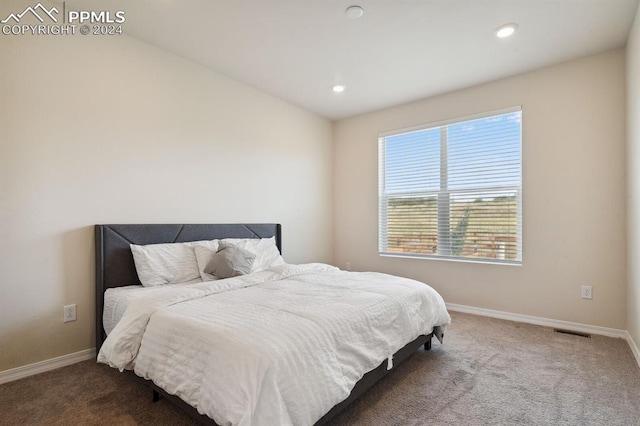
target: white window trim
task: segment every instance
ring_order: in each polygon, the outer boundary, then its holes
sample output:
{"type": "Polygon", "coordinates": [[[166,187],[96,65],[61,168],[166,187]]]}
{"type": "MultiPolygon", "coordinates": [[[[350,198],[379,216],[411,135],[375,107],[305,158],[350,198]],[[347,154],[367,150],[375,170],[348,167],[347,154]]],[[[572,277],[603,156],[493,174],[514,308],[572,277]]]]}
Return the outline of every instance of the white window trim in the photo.
{"type": "MultiPolygon", "coordinates": [[[[382,204],[387,202],[387,197],[384,193],[385,165],[384,144],[379,142],[386,137],[405,133],[417,132],[440,126],[445,133],[447,125],[499,115],[523,111],[522,105],[511,107],[443,120],[415,126],[378,133],[378,160],[379,164],[378,173],[378,205],[379,218],[378,222],[379,228],[378,246],[379,256],[393,258],[410,258],[472,263],[523,266],[523,228],[522,194],[524,183],[523,147],[521,141],[521,156],[520,163],[521,179],[519,187],[510,186],[490,188],[492,190],[509,190],[518,189],[516,193],[518,214],[520,218],[516,231],[517,243],[517,260],[486,258],[458,257],[440,253],[442,247],[438,244],[438,255],[411,253],[387,252],[380,249],[387,246],[387,219],[386,215],[387,209],[383,208],[382,204]]],[[[440,214],[445,207],[438,196],[438,240],[441,240],[441,232],[450,235],[450,226],[444,230],[444,224],[440,222],[442,216],[449,219],[449,215],[440,214]]],[[[443,184],[443,172],[446,187],[446,177],[447,169],[446,158],[446,144],[441,144],[441,156],[445,161],[440,162],[441,183],[440,188],[442,192],[443,184]],[[442,150],[445,150],[444,156],[442,150]]],[[[433,191],[434,195],[438,195],[438,191],[433,191]]],[[[449,195],[452,190],[445,190],[449,195]]],[[[427,191],[420,191],[421,195],[427,191]]],[[[521,140],[523,131],[521,127],[521,140]]],[[[481,191],[487,191],[486,187],[481,191]]],[[[449,210],[449,204],[445,210],[449,210]]]]}

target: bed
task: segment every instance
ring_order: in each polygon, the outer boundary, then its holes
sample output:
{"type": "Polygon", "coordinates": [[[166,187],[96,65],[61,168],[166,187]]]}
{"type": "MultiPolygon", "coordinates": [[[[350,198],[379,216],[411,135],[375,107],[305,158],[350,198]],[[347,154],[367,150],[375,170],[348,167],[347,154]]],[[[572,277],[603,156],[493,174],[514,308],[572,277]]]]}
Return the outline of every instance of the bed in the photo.
{"type": "Polygon", "coordinates": [[[417,314],[404,296],[384,295],[382,283],[390,278],[398,280],[397,285],[415,293],[416,283],[409,280],[370,273],[348,273],[326,265],[280,265],[250,274],[217,281],[183,285],[175,293],[167,286],[145,301],[136,299],[143,293],[130,246],[235,239],[272,240],[282,253],[281,225],[276,224],[122,224],[95,226],[96,260],[96,344],[99,360],[122,370],[133,370],[152,389],[154,400],[164,396],[204,424],[324,424],[421,347],[430,350],[432,337],[442,340],[444,327],[450,321],[442,300],[429,286],[429,295],[420,297],[435,305],[428,315],[417,314]],[[360,302],[378,307],[385,324],[362,325],[349,322],[360,302]],[[123,298],[126,309],[108,306],[105,311],[105,292],[126,294],[131,285],[136,296],[127,295],[123,298]],[[361,348],[351,343],[370,332],[372,336],[366,338],[379,342],[373,347],[361,348]],[[402,324],[383,337],[376,335],[389,324],[402,324]],[[379,303],[384,298],[392,298],[401,309],[388,307],[379,303]],[[166,360],[158,353],[178,353],[180,362],[166,360]],[[216,330],[204,329],[220,322],[217,315],[228,315],[216,330]],[[296,379],[284,378],[282,371],[295,371],[296,379]],[[231,380],[229,374],[236,368],[243,377],[231,380]],[[345,291],[354,293],[353,303],[344,297],[345,291]],[[195,372],[203,378],[185,380],[195,372]],[[304,308],[301,300],[313,301],[304,308]],[[424,330],[416,335],[409,328],[424,330]],[[174,329],[172,338],[163,336],[174,329]],[[265,337],[269,329],[275,337],[265,337]],[[237,330],[227,328],[237,323],[237,330]],[[242,359],[242,366],[233,364],[242,359]],[[222,349],[231,353],[222,355],[222,349]]]}

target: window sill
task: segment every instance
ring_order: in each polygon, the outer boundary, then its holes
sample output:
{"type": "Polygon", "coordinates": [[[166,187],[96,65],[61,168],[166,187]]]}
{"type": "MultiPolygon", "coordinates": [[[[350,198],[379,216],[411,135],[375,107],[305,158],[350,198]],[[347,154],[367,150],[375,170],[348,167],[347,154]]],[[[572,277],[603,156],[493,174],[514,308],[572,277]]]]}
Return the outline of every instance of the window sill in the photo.
{"type": "Polygon", "coordinates": [[[488,259],[474,259],[458,257],[450,257],[426,255],[403,253],[385,253],[383,252],[378,254],[382,257],[397,258],[406,258],[417,259],[432,260],[454,262],[497,265],[504,266],[522,266],[522,261],[510,260],[488,259]]]}

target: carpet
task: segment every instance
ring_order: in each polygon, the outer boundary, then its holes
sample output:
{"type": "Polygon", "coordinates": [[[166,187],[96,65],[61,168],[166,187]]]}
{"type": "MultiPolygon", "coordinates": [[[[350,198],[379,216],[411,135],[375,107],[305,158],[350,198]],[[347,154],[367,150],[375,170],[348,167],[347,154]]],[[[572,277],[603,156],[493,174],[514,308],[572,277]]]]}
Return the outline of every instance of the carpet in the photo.
{"type": "MultiPolygon", "coordinates": [[[[596,336],[587,338],[557,333],[549,328],[453,312],[452,323],[445,332],[444,346],[435,342],[431,351],[420,350],[332,421],[331,426],[410,425],[640,425],[640,370],[625,340],[596,336]]],[[[192,425],[195,421],[165,400],[153,403],[148,389],[132,377],[90,360],[0,386],[0,425],[192,425]]]]}

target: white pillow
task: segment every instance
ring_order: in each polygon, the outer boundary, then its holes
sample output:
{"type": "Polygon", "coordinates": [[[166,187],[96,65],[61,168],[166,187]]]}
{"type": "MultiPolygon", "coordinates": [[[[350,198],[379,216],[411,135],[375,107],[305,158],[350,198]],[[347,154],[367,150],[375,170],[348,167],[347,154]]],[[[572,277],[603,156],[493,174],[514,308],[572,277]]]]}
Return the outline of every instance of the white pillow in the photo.
{"type": "Polygon", "coordinates": [[[232,245],[245,249],[255,254],[256,258],[252,267],[251,272],[256,272],[264,270],[274,266],[281,265],[285,263],[275,243],[275,237],[270,238],[256,239],[226,239],[220,240],[219,247],[220,250],[232,245]]]}
{"type": "Polygon", "coordinates": [[[204,272],[204,270],[211,261],[213,257],[219,248],[219,240],[211,240],[209,241],[202,241],[194,242],[193,246],[197,262],[200,275],[202,281],[210,281],[218,278],[212,274],[204,272]]]}
{"type": "Polygon", "coordinates": [[[193,282],[198,282],[202,281],[197,261],[192,243],[169,243],[165,244],[136,245],[131,243],[130,247],[133,255],[138,276],[143,286],[149,287],[166,284],[193,282]]]}

